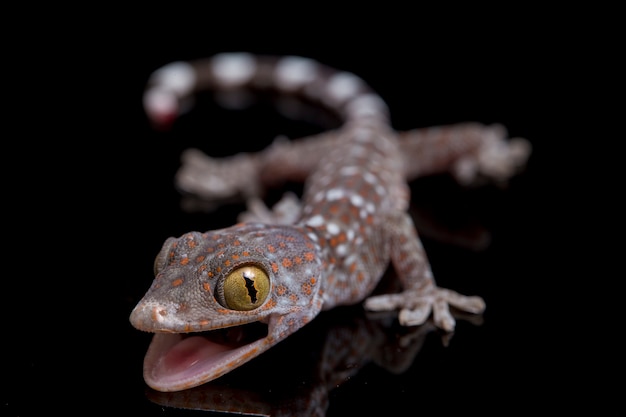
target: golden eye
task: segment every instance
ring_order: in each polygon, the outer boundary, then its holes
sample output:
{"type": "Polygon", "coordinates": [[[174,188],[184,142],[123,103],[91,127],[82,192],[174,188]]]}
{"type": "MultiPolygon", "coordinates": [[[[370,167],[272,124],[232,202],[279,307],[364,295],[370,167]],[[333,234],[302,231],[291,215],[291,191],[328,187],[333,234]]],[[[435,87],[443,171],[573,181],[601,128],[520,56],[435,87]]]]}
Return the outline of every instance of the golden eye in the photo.
{"type": "Polygon", "coordinates": [[[270,281],[266,271],[256,266],[248,265],[237,268],[227,275],[223,283],[223,297],[226,307],[235,310],[251,310],[260,306],[265,300],[269,293],[270,281]]]}

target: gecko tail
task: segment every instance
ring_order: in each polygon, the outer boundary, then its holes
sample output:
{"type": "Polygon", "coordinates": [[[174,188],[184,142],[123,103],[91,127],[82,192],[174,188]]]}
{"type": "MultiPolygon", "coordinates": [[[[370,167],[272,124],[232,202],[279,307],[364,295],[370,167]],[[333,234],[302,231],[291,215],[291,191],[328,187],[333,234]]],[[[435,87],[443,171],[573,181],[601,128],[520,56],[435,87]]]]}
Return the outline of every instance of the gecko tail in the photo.
{"type": "Polygon", "coordinates": [[[282,95],[297,96],[320,107],[328,109],[345,122],[356,119],[367,118],[376,118],[388,120],[388,109],[383,100],[359,77],[349,72],[337,70],[309,58],[294,56],[276,57],[239,52],[218,54],[206,59],[196,60],[187,62],[181,61],[170,63],[154,71],[149,78],[143,100],[146,113],[151,122],[159,129],[168,129],[178,116],[191,108],[194,93],[203,90],[231,92],[245,90],[272,90],[282,95]]]}

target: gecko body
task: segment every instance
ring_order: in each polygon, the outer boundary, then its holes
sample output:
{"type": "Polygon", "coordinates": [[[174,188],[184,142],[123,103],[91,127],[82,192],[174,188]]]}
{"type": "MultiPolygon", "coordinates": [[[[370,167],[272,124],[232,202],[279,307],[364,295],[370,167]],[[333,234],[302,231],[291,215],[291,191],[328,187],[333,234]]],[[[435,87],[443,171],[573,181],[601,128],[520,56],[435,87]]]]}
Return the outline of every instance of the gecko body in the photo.
{"type": "Polygon", "coordinates": [[[449,332],[456,326],[448,305],[473,313],[481,313],[486,306],[480,297],[466,296],[436,285],[425,253],[407,210],[410,201],[407,180],[437,172],[450,172],[465,183],[481,176],[504,181],[522,167],[531,149],[524,139],[506,141],[503,127],[470,124],[397,133],[389,126],[387,105],[362,79],[351,73],[339,71],[302,57],[267,57],[228,52],[204,61],[168,64],[154,73],[145,94],[146,112],[156,124],[169,124],[185,107],[185,103],[197,90],[209,88],[217,91],[271,89],[287,95],[297,95],[333,111],[344,121],[339,129],[311,138],[276,143],[260,153],[213,159],[193,150],[185,154],[177,179],[180,189],[216,201],[236,194],[248,199],[251,205],[244,222],[219,230],[187,233],[177,238],[168,238],[155,261],[155,278],[149,290],[131,313],[130,320],[135,328],[155,333],[144,362],[144,378],[149,386],[160,391],[179,391],[215,379],[255,357],[311,321],[320,311],[340,305],[362,302],[368,310],[398,310],[401,325],[421,325],[432,313],[435,325],[449,332]],[[284,180],[306,180],[301,202],[285,199],[285,211],[264,209],[258,198],[263,189],[284,180]],[[370,296],[391,261],[401,282],[401,293],[370,296]]]}

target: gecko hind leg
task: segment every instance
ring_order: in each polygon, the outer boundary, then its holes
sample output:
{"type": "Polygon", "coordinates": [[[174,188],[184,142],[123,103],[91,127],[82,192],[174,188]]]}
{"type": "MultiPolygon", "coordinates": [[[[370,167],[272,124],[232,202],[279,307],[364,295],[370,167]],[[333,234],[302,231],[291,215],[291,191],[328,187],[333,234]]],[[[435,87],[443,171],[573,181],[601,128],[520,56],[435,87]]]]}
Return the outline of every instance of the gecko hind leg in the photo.
{"type": "Polygon", "coordinates": [[[507,132],[503,125],[495,124],[484,128],[481,144],[476,151],[459,159],[452,168],[452,174],[460,184],[465,185],[478,184],[482,181],[489,180],[504,186],[512,176],[524,168],[532,150],[532,146],[528,140],[521,138],[514,138],[507,140],[507,132]]]}

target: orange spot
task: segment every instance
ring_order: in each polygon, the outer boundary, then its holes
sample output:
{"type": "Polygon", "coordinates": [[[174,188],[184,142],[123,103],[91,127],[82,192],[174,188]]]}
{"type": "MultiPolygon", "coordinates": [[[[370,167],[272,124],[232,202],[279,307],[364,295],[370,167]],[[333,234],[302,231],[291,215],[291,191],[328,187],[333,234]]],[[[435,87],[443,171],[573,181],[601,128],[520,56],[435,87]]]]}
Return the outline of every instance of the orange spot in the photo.
{"type": "Polygon", "coordinates": [[[180,263],[181,265],[185,265],[188,264],[189,260],[189,258],[187,257],[185,257],[181,259],[180,263]]]}
{"type": "Polygon", "coordinates": [[[287,268],[291,267],[293,265],[291,260],[287,258],[284,258],[282,262],[282,265],[287,268]]]}
{"type": "Polygon", "coordinates": [[[238,240],[235,240],[233,243],[234,246],[240,246],[241,244],[242,243],[238,240]]]}
{"type": "Polygon", "coordinates": [[[213,253],[214,251],[214,247],[208,247],[206,251],[209,253],[213,253]]]}
{"type": "Polygon", "coordinates": [[[182,284],[183,283],[183,279],[181,278],[179,278],[177,279],[172,282],[172,286],[176,287],[182,284]]]}
{"type": "Polygon", "coordinates": [[[245,251],[241,254],[245,257],[249,257],[250,255],[251,254],[247,251],[245,251]]]}
{"type": "Polygon", "coordinates": [[[357,275],[357,281],[361,282],[364,281],[365,277],[362,271],[360,271],[357,275]]]}
{"type": "Polygon", "coordinates": [[[286,246],[287,245],[283,242],[279,242],[279,247],[281,248],[285,248],[286,246]]]}
{"type": "Polygon", "coordinates": [[[201,326],[205,326],[209,324],[209,320],[201,320],[200,322],[199,320],[199,325],[201,326]]]}
{"type": "Polygon", "coordinates": [[[195,248],[197,246],[197,242],[194,241],[193,238],[188,241],[188,246],[191,248],[195,248]]]}
{"type": "Polygon", "coordinates": [[[272,261],[271,268],[272,266],[272,271],[275,273],[277,273],[279,268],[277,263],[273,262],[272,261]]]}
{"type": "Polygon", "coordinates": [[[292,302],[295,303],[298,301],[298,296],[295,294],[291,294],[289,297],[292,302]]]}
{"type": "Polygon", "coordinates": [[[330,239],[329,243],[331,247],[333,247],[337,246],[338,242],[337,238],[334,237],[330,239]]]}
{"type": "Polygon", "coordinates": [[[349,268],[349,271],[350,273],[354,273],[356,271],[357,267],[356,263],[352,263],[349,268]]]}
{"type": "Polygon", "coordinates": [[[193,327],[189,324],[186,324],[184,328],[186,332],[188,332],[192,331],[193,327]]]}
{"type": "Polygon", "coordinates": [[[231,264],[230,260],[225,260],[224,263],[225,266],[227,267],[231,265],[231,264]]]}
{"type": "Polygon", "coordinates": [[[264,309],[270,309],[275,307],[277,303],[276,302],[274,299],[271,299],[267,301],[264,306],[264,309]]]}
{"type": "Polygon", "coordinates": [[[302,262],[302,258],[298,256],[297,255],[294,259],[295,263],[297,264],[301,264],[302,262]]]}
{"type": "Polygon", "coordinates": [[[306,283],[302,284],[302,291],[307,295],[311,295],[312,291],[311,285],[309,283],[306,283]]]}
{"type": "Polygon", "coordinates": [[[269,245],[268,243],[267,248],[269,251],[269,252],[274,253],[276,251],[275,247],[270,244],[269,245]]]}
{"type": "Polygon", "coordinates": [[[315,258],[314,253],[312,252],[306,252],[304,255],[305,260],[309,261],[309,262],[314,260],[315,258]]]}
{"type": "Polygon", "coordinates": [[[196,262],[200,262],[204,261],[204,255],[201,255],[196,258],[196,262]]]}
{"type": "Polygon", "coordinates": [[[314,277],[311,277],[310,280],[311,285],[315,285],[317,281],[318,280],[314,277]]]}
{"type": "Polygon", "coordinates": [[[342,232],[338,235],[337,240],[338,238],[338,242],[342,243],[346,241],[347,239],[346,233],[342,232]]]}
{"type": "Polygon", "coordinates": [[[235,254],[233,254],[232,257],[233,260],[237,260],[239,259],[239,255],[235,254]]]}
{"type": "Polygon", "coordinates": [[[335,214],[339,212],[339,206],[335,204],[331,206],[330,206],[328,210],[331,214],[335,214]]]}
{"type": "Polygon", "coordinates": [[[201,265],[198,269],[198,272],[201,272],[207,269],[207,266],[205,264],[201,265]]]}
{"type": "Polygon", "coordinates": [[[208,292],[210,292],[210,287],[209,283],[205,282],[203,284],[203,289],[208,292]]]}
{"type": "Polygon", "coordinates": [[[284,285],[280,285],[276,287],[277,294],[281,296],[285,294],[287,290],[285,286],[284,285]]]}

